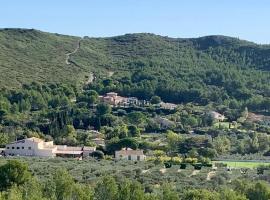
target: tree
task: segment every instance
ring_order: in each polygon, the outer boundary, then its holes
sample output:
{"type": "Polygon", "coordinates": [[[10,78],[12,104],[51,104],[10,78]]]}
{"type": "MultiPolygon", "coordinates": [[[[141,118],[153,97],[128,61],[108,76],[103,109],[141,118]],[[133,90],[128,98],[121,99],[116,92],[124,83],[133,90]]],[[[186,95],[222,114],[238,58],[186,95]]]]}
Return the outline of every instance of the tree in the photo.
{"type": "Polygon", "coordinates": [[[139,182],[135,181],[131,181],[127,179],[124,180],[124,181],[119,184],[119,195],[118,200],[144,200],[144,192],[142,186],[139,182]]]}
{"type": "Polygon", "coordinates": [[[23,184],[27,181],[28,181],[31,176],[30,175],[27,164],[20,162],[16,160],[8,160],[7,163],[1,166],[0,167],[0,190],[2,191],[6,189],[11,187],[14,184],[18,185],[18,186],[23,184]]]}
{"type": "Polygon", "coordinates": [[[177,134],[172,131],[167,131],[167,135],[166,136],[168,144],[169,149],[172,153],[173,152],[177,151],[177,147],[181,139],[181,136],[177,134]]]}
{"type": "Polygon", "coordinates": [[[24,200],[22,194],[22,193],[19,187],[15,185],[8,190],[9,191],[3,191],[5,192],[0,193],[0,200],[24,200]]]}
{"type": "Polygon", "coordinates": [[[185,126],[189,126],[194,127],[198,125],[198,121],[197,118],[193,117],[195,116],[187,115],[189,116],[185,116],[182,120],[182,122],[185,126]]]}
{"type": "Polygon", "coordinates": [[[95,194],[96,200],[117,200],[118,198],[118,187],[116,183],[115,179],[109,176],[104,176],[97,184],[95,190],[95,194]]]}
{"type": "Polygon", "coordinates": [[[4,147],[8,142],[9,138],[8,139],[8,134],[4,133],[0,133],[0,147],[4,147]]]}
{"type": "Polygon", "coordinates": [[[189,190],[184,193],[183,198],[183,199],[188,200],[218,200],[219,198],[219,194],[215,192],[211,192],[207,190],[203,189],[199,190],[193,189],[194,190],[189,190]]]}
{"type": "Polygon", "coordinates": [[[229,152],[231,148],[231,143],[230,141],[226,136],[222,135],[223,136],[219,136],[215,138],[214,137],[213,144],[213,145],[218,154],[225,154],[229,152]]]}
{"type": "Polygon", "coordinates": [[[133,125],[129,125],[131,126],[128,126],[128,135],[131,137],[140,137],[140,130],[136,127],[138,126],[133,125]]]}
{"type": "Polygon", "coordinates": [[[22,99],[19,103],[19,111],[21,112],[25,111],[29,111],[31,109],[31,105],[29,99],[22,99]]]}
{"type": "Polygon", "coordinates": [[[99,115],[100,116],[111,113],[111,106],[107,104],[103,103],[99,104],[98,104],[96,108],[98,116],[99,115]]]}
{"type": "Polygon", "coordinates": [[[41,184],[34,178],[31,179],[23,184],[20,188],[21,193],[22,195],[22,199],[25,200],[40,200],[42,197],[43,196],[41,184]]]}
{"type": "Polygon", "coordinates": [[[130,187],[131,192],[130,196],[130,200],[142,200],[146,199],[144,197],[144,191],[141,184],[140,183],[136,181],[132,181],[130,187]]]}
{"type": "Polygon", "coordinates": [[[92,90],[88,90],[86,91],[82,94],[77,97],[77,102],[86,102],[88,106],[92,106],[91,105],[98,102],[99,98],[98,93],[96,91],[92,90]]]}
{"type": "Polygon", "coordinates": [[[6,110],[2,109],[0,109],[0,122],[1,124],[8,112],[6,110]]]}
{"type": "Polygon", "coordinates": [[[132,138],[124,138],[122,139],[121,139],[119,143],[121,147],[121,148],[126,147],[132,148],[133,149],[137,149],[138,147],[138,143],[136,139],[132,138]]]}
{"type": "Polygon", "coordinates": [[[238,193],[237,192],[232,190],[228,188],[223,188],[219,193],[220,199],[223,200],[247,200],[246,196],[242,194],[238,193]]]}
{"type": "Polygon", "coordinates": [[[259,148],[259,145],[257,133],[253,133],[249,141],[249,152],[252,153],[257,153],[259,148]]]}
{"type": "Polygon", "coordinates": [[[185,154],[192,150],[193,149],[195,150],[199,148],[204,148],[211,147],[211,143],[210,143],[209,139],[203,136],[198,136],[196,137],[191,137],[184,139],[186,140],[182,140],[179,142],[178,149],[179,153],[185,154]]]}
{"type": "Polygon", "coordinates": [[[66,129],[67,129],[66,137],[67,136],[68,137],[76,138],[77,136],[77,134],[75,128],[71,125],[67,125],[66,129]]]}
{"type": "Polygon", "coordinates": [[[145,116],[142,112],[136,111],[134,111],[132,112],[127,115],[127,119],[130,124],[134,124],[134,125],[138,126],[143,123],[146,117],[145,116]]]}
{"type": "Polygon", "coordinates": [[[120,126],[117,126],[116,128],[118,132],[119,138],[124,138],[128,137],[128,127],[124,124],[120,126]]]}
{"type": "Polygon", "coordinates": [[[55,191],[55,196],[57,200],[60,200],[71,199],[72,195],[72,190],[73,192],[75,182],[74,181],[70,174],[65,170],[58,170],[53,176],[53,180],[55,191]]]}
{"type": "Polygon", "coordinates": [[[159,104],[161,102],[161,98],[158,96],[152,96],[150,100],[150,103],[153,104],[159,104]]]}
{"type": "Polygon", "coordinates": [[[107,142],[106,145],[106,151],[107,149],[108,153],[113,154],[115,151],[120,150],[123,148],[127,147],[128,148],[137,149],[138,147],[138,143],[136,139],[132,138],[124,138],[120,140],[118,139],[120,138],[113,138],[107,142]]]}
{"type": "Polygon", "coordinates": [[[93,200],[94,198],[94,194],[92,189],[86,185],[81,185],[83,184],[76,183],[73,187],[72,196],[72,200],[93,200]]]}
{"type": "Polygon", "coordinates": [[[179,197],[177,193],[170,185],[166,184],[165,183],[162,187],[162,200],[174,200],[179,199],[179,197]]]}
{"type": "Polygon", "coordinates": [[[259,181],[261,182],[257,182],[251,187],[247,190],[247,195],[248,199],[253,200],[269,200],[270,198],[270,188],[269,184],[268,184],[265,182],[259,181]]]}
{"type": "Polygon", "coordinates": [[[92,152],[90,156],[91,156],[98,159],[103,159],[104,157],[104,153],[101,151],[97,150],[93,152],[92,152]]]}

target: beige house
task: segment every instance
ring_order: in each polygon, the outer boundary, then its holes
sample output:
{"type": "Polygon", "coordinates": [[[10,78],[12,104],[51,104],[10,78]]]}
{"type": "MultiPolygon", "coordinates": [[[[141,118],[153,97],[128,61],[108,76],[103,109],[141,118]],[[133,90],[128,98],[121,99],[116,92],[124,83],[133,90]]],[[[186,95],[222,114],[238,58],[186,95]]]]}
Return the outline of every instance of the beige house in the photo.
{"type": "Polygon", "coordinates": [[[32,137],[33,138],[22,139],[6,145],[5,150],[5,154],[8,155],[30,156],[45,157],[66,156],[77,157],[81,157],[83,154],[85,150],[83,149],[87,149],[87,153],[89,154],[90,149],[88,148],[91,148],[92,152],[95,151],[95,147],[73,147],[65,145],[54,145],[53,141],[46,142],[43,140],[38,138],[32,137]]]}
{"type": "Polygon", "coordinates": [[[123,159],[126,160],[138,161],[142,161],[146,159],[146,157],[143,152],[143,150],[135,150],[128,148],[123,148],[122,150],[118,151],[115,152],[115,158],[119,160],[123,159]]]}
{"type": "Polygon", "coordinates": [[[118,96],[118,94],[114,92],[109,92],[111,93],[107,93],[106,96],[100,96],[101,101],[108,104],[113,105],[117,105],[124,101],[124,98],[120,96],[118,96]]]}
{"type": "Polygon", "coordinates": [[[107,96],[101,96],[99,97],[101,102],[102,102],[115,106],[120,106],[118,105],[124,106],[129,105],[138,104],[138,99],[135,97],[123,97],[118,95],[118,94],[114,92],[110,92],[105,95],[107,96]]]}

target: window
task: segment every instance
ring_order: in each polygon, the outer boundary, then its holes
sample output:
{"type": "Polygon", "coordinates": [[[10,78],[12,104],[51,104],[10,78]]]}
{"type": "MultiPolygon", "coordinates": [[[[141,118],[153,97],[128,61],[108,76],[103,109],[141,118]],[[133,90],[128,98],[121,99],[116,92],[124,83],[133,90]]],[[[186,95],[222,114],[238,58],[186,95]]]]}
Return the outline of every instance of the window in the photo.
{"type": "Polygon", "coordinates": [[[14,147],[11,148],[14,149],[14,147]]]}
{"type": "Polygon", "coordinates": [[[137,160],[140,161],[140,156],[137,156],[137,160]]]}
{"type": "Polygon", "coordinates": [[[128,160],[131,160],[131,155],[128,155],[128,160]]]}
{"type": "Polygon", "coordinates": [[[21,148],[24,149],[24,147],[21,148]]]}
{"type": "Polygon", "coordinates": [[[6,148],[9,149],[9,147],[6,148]]]}
{"type": "Polygon", "coordinates": [[[28,147],[29,150],[31,150],[31,147],[28,147]]]}
{"type": "Polygon", "coordinates": [[[17,149],[20,149],[20,147],[17,147],[17,149]]]}

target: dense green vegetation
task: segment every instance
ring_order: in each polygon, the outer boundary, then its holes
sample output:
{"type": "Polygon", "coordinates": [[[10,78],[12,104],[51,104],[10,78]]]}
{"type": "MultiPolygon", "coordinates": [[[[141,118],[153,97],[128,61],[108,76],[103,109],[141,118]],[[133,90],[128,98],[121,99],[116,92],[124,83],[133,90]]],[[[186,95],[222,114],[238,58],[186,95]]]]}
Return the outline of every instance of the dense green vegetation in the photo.
{"type": "Polygon", "coordinates": [[[96,91],[88,90],[81,91],[75,87],[62,84],[56,84],[42,85],[35,83],[28,85],[24,85],[21,89],[11,90],[3,90],[0,97],[0,133],[1,135],[0,146],[3,147],[9,142],[26,137],[40,137],[46,140],[53,140],[58,144],[64,144],[81,146],[86,145],[94,145],[92,139],[97,136],[91,133],[92,129],[100,131],[101,135],[106,141],[106,149],[100,149],[106,154],[112,155],[115,151],[124,147],[139,148],[151,153],[152,151],[161,150],[169,156],[182,156],[195,158],[203,163],[205,158],[215,159],[221,156],[245,155],[251,154],[258,158],[269,155],[270,149],[269,144],[269,139],[270,128],[267,120],[264,122],[252,123],[247,121],[248,110],[239,108],[232,109],[225,105],[221,106],[208,105],[207,107],[197,106],[191,104],[181,105],[175,110],[168,111],[157,107],[153,104],[143,106],[117,107],[112,107],[99,101],[98,94],[96,91]],[[222,123],[217,122],[207,115],[207,112],[213,109],[218,109],[228,117],[227,127],[222,123]],[[170,126],[164,127],[159,122],[160,117],[170,121],[170,126]]]}
{"type": "Polygon", "coordinates": [[[92,55],[90,50],[85,54],[88,49],[84,48],[90,46],[98,52],[103,52],[103,57],[109,58],[108,64],[103,64],[95,63],[102,68],[106,67],[109,70],[115,72],[111,78],[106,81],[102,79],[97,82],[96,89],[102,92],[114,90],[126,95],[136,96],[143,99],[149,99],[155,94],[161,97],[163,100],[171,102],[195,102],[205,104],[210,101],[219,102],[238,100],[244,102],[260,95],[265,97],[269,97],[269,85],[267,84],[269,79],[269,62],[268,58],[269,52],[269,47],[256,45],[251,43],[231,38],[220,36],[214,36],[196,39],[174,39],[148,34],[135,34],[103,39],[98,39],[98,46],[92,46],[96,39],[88,38],[82,41],[82,48],[73,59],[80,65],[89,65],[93,61],[89,57],[88,62],[83,62],[83,55],[92,55]],[[260,54],[260,60],[258,60],[258,54],[260,54]]]}
{"type": "Polygon", "coordinates": [[[162,100],[172,102],[194,102],[205,104],[212,102],[234,104],[240,105],[244,104],[256,109],[263,110],[269,107],[270,87],[268,83],[270,76],[269,71],[270,63],[269,59],[270,47],[256,44],[234,38],[222,36],[211,36],[194,39],[176,39],[149,34],[130,34],[109,38],[91,38],[85,37],[80,43],[80,49],[71,56],[71,65],[65,64],[65,54],[74,50],[79,38],[46,33],[34,30],[8,29],[2,29],[0,33],[1,87],[18,87],[22,84],[34,81],[43,82],[60,82],[76,84],[86,80],[90,72],[95,73],[96,83],[91,86],[101,93],[114,90],[126,95],[136,96],[143,99],[149,99],[155,94],[160,96],[162,100]]]}
{"type": "Polygon", "coordinates": [[[268,200],[270,196],[270,185],[261,179],[267,178],[270,175],[258,175],[252,170],[247,174],[241,174],[238,169],[228,173],[223,169],[218,170],[210,180],[205,179],[210,169],[205,169],[197,174],[191,175],[193,170],[189,169],[178,171],[178,168],[169,169],[164,172],[160,171],[161,165],[147,162],[147,163],[122,162],[86,160],[87,161],[77,161],[70,159],[48,159],[26,158],[22,163],[21,159],[13,160],[0,160],[0,174],[1,186],[0,199],[29,200],[51,199],[60,200],[64,199],[97,200],[120,200],[124,199],[151,200],[174,200],[178,199],[185,200],[194,200],[198,199],[203,200],[258,200],[268,200]],[[251,176],[256,179],[252,182],[247,181],[251,176]]]}
{"type": "MultiPolygon", "coordinates": [[[[41,32],[42,31],[19,29],[1,29],[0,37],[0,148],[10,142],[27,137],[36,137],[62,144],[78,146],[96,146],[92,139],[99,137],[104,138],[106,147],[97,145],[97,151],[93,153],[98,160],[93,159],[80,161],[61,159],[22,158],[26,164],[5,158],[1,159],[0,170],[0,199],[161,199],[255,199],[260,195],[260,199],[269,199],[269,174],[261,175],[254,169],[244,174],[234,171],[228,174],[225,167],[216,171],[213,179],[206,178],[211,171],[211,160],[221,160],[231,168],[230,160],[269,160],[270,150],[270,47],[223,36],[211,36],[194,39],[176,39],[149,34],[131,34],[108,38],[81,38],[41,32]],[[112,91],[117,92],[123,96],[134,96],[147,102],[139,105],[113,106],[101,102],[99,96],[112,91]],[[146,162],[140,163],[113,161],[113,153],[125,146],[134,149],[142,149],[148,158],[146,162]],[[158,104],[163,101],[177,104],[177,108],[172,110],[163,108],[158,104]],[[209,112],[216,111],[224,115],[224,121],[216,119],[209,112]],[[191,167],[209,166],[201,170],[198,176],[192,175],[195,168],[191,167]],[[78,47],[77,51],[68,57],[65,55],[78,47]],[[180,166],[188,166],[183,172],[178,170],[180,166]],[[173,163],[173,168],[163,169],[164,163],[166,167],[173,163]],[[61,172],[56,168],[65,168],[61,172]],[[251,178],[257,182],[250,183],[251,178]],[[109,178],[106,174],[114,175],[109,178]]],[[[243,164],[238,161],[238,168],[258,168],[257,162],[247,162],[243,164]]]]}
{"type": "Polygon", "coordinates": [[[84,79],[83,73],[87,72],[87,70],[76,66],[68,66],[65,62],[66,57],[65,54],[74,50],[79,38],[77,37],[67,36],[56,34],[50,34],[36,30],[20,29],[0,29],[0,88],[6,87],[9,88],[19,88],[24,84],[34,82],[32,81],[47,83],[59,83],[66,82],[74,84],[78,83],[84,79]]]}

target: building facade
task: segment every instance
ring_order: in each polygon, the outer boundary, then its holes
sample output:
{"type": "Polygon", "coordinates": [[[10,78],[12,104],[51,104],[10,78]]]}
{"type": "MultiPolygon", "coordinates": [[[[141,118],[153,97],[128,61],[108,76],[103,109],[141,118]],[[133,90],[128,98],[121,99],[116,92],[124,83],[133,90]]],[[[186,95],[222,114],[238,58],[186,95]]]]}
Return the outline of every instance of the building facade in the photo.
{"type": "Polygon", "coordinates": [[[88,155],[90,151],[96,151],[95,147],[72,147],[65,145],[54,145],[53,141],[46,142],[43,140],[38,138],[32,137],[33,138],[29,138],[16,141],[6,145],[5,149],[5,153],[6,155],[23,156],[27,156],[48,157],[52,157],[59,156],[66,157],[64,156],[71,157],[82,157],[85,149],[87,148],[88,155]]]}
{"type": "Polygon", "coordinates": [[[120,160],[122,159],[125,160],[138,161],[142,161],[146,159],[146,157],[143,152],[143,150],[135,150],[128,148],[123,148],[122,150],[118,151],[115,152],[115,159],[120,160]]]}
{"type": "Polygon", "coordinates": [[[105,95],[107,96],[99,96],[101,102],[103,102],[109,104],[113,106],[125,106],[136,105],[140,102],[139,101],[136,97],[123,97],[118,95],[118,94],[114,92],[110,92],[105,95]]]}

